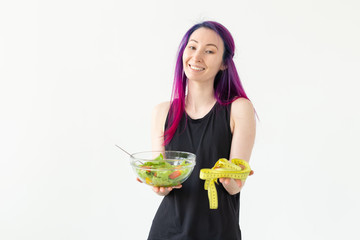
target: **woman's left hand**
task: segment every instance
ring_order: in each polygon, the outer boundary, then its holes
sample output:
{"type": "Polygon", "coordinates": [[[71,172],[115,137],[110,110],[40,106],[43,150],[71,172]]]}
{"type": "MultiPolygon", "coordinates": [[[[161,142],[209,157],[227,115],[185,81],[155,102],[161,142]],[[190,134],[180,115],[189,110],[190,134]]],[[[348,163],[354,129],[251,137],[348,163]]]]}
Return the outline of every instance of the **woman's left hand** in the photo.
{"type": "MultiPolygon", "coordinates": [[[[229,191],[229,193],[235,194],[239,192],[242,188],[244,184],[244,183],[241,179],[223,178],[219,178],[220,183],[222,183],[225,188],[229,191]]],[[[251,172],[250,171],[249,176],[250,176],[254,174],[254,171],[252,169],[251,172]]]]}

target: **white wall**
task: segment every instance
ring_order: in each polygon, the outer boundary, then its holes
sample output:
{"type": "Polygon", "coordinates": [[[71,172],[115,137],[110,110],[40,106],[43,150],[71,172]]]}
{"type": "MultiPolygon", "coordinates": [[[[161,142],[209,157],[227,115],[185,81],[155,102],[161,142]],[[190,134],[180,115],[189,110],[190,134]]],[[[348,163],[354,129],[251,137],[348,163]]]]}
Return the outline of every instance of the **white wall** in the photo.
{"type": "Polygon", "coordinates": [[[359,100],[360,32],[359,2],[355,0],[334,1],[316,0],[292,1],[281,0],[243,1],[83,1],[77,0],[39,1],[0,1],[0,239],[48,240],[69,239],[145,239],[161,197],[156,196],[149,187],[136,182],[126,155],[113,146],[117,143],[131,152],[150,150],[150,115],[152,107],[170,97],[175,56],[179,42],[186,30],[199,21],[209,19],[221,22],[232,32],[237,44],[236,63],[245,88],[255,106],[260,118],[256,143],[251,161],[255,174],[248,180],[241,197],[241,226],[245,240],[272,239],[359,239],[358,224],[360,219],[359,156],[358,152],[360,128],[359,100]]]}

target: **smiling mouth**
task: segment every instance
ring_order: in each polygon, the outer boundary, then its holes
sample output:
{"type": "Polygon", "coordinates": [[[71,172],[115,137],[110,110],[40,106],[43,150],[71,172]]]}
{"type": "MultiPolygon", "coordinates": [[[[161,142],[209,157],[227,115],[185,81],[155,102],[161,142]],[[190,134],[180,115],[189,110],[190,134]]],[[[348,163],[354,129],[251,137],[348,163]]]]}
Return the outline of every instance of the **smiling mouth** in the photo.
{"type": "Polygon", "coordinates": [[[205,68],[197,67],[193,66],[190,64],[189,63],[189,67],[194,70],[197,71],[201,71],[205,70],[205,68]]]}

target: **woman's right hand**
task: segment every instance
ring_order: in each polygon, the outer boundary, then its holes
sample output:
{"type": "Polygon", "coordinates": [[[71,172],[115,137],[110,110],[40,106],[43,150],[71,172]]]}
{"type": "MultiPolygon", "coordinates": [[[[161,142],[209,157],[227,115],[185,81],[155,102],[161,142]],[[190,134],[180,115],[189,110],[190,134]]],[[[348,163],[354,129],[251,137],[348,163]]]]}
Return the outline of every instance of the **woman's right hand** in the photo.
{"type": "MultiPolygon", "coordinates": [[[[182,187],[181,183],[180,185],[175,186],[171,187],[155,187],[154,185],[153,190],[154,192],[161,196],[165,196],[169,194],[173,189],[178,189],[182,187]]],[[[142,181],[138,178],[135,179],[139,182],[142,183],[142,181]]]]}
{"type": "Polygon", "coordinates": [[[153,190],[154,192],[161,196],[165,196],[169,194],[173,189],[178,189],[182,187],[182,185],[176,185],[178,186],[168,187],[155,187],[154,185],[153,190]]]}

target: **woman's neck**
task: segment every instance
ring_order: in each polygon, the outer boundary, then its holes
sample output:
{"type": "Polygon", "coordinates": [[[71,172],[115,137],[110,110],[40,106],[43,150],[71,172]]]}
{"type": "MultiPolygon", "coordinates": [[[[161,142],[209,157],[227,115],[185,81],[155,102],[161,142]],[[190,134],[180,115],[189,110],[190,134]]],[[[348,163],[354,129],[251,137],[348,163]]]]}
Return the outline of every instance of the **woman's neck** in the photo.
{"type": "Polygon", "coordinates": [[[201,117],[207,113],[208,113],[215,103],[216,101],[214,94],[213,84],[203,84],[195,82],[189,81],[188,89],[188,93],[185,100],[185,109],[187,113],[190,117],[194,117],[196,118],[201,117]]]}

